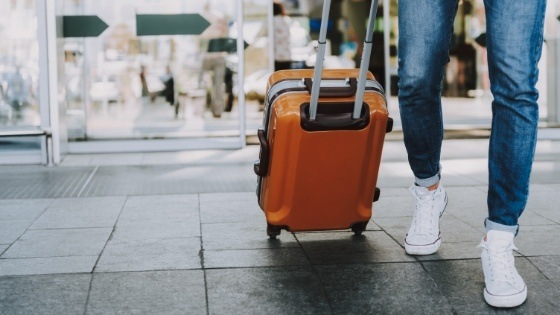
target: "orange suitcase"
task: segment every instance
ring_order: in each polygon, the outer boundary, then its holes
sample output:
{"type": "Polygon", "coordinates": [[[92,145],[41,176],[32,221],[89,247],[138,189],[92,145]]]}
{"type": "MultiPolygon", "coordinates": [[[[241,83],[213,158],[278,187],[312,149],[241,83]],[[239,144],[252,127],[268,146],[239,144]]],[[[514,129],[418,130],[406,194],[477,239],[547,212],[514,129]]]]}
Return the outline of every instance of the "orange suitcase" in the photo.
{"type": "MultiPolygon", "coordinates": [[[[280,234],[281,229],[292,231],[351,229],[357,234],[361,234],[371,217],[373,200],[380,195],[376,185],[385,135],[392,127],[392,121],[389,117],[383,90],[371,73],[365,71],[369,57],[365,51],[360,69],[322,70],[322,64],[318,63],[314,70],[287,70],[275,72],[268,80],[263,127],[257,131],[261,147],[259,160],[255,162],[254,169],[258,177],[257,195],[259,204],[266,216],[268,235],[273,238],[280,234]],[[317,86],[312,82],[320,82],[317,86]]],[[[324,53],[324,41],[320,39],[318,60],[322,60],[324,53]]],[[[329,1],[325,1],[323,17],[328,13],[329,1]]],[[[372,4],[372,13],[376,11],[377,4],[375,0],[372,4]]],[[[372,31],[372,25],[368,30],[368,36],[372,31]]]]}

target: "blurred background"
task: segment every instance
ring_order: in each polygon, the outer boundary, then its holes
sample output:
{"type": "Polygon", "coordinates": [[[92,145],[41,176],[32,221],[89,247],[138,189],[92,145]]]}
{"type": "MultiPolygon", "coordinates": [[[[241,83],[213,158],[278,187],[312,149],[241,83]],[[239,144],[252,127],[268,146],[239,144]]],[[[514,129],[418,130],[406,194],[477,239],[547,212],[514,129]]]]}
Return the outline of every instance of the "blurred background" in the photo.
{"type": "MultiPolygon", "coordinates": [[[[151,151],[162,151],[217,147],[239,147],[245,145],[247,137],[255,134],[261,123],[267,78],[274,70],[274,33],[269,31],[274,25],[271,0],[8,0],[0,2],[0,105],[0,131],[12,136],[0,137],[0,163],[36,163],[38,158],[21,158],[44,154],[46,147],[41,137],[20,137],[17,132],[35,128],[52,130],[54,162],[58,162],[67,153],[151,151]],[[208,24],[200,34],[139,35],[138,15],[167,15],[171,14],[200,15],[208,24]],[[97,36],[71,37],[64,34],[64,16],[96,16],[107,25],[97,36]]],[[[461,0],[455,21],[450,61],[445,70],[443,96],[460,115],[445,122],[456,126],[489,127],[491,99],[486,59],[484,6],[481,0],[461,0]]],[[[333,0],[328,26],[328,49],[325,68],[355,68],[359,61],[370,4],[370,0],[333,0]]],[[[397,83],[398,0],[380,1],[376,22],[370,69],[386,89],[392,116],[398,116],[397,83]]],[[[323,0],[281,0],[287,14],[289,26],[290,55],[289,68],[313,68],[323,0]]],[[[558,126],[557,77],[558,0],[549,0],[546,23],[546,44],[539,68],[540,112],[542,126],[558,126]]]]}

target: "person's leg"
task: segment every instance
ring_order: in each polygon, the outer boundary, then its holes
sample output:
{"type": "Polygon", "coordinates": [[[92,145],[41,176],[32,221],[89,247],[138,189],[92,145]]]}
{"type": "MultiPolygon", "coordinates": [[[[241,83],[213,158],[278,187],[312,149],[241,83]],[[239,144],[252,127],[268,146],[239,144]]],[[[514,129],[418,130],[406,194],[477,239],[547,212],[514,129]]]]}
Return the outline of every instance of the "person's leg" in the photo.
{"type": "Polygon", "coordinates": [[[457,8],[458,1],[408,0],[401,0],[398,7],[399,39],[398,47],[399,103],[405,145],[408,153],[409,162],[416,179],[416,184],[425,187],[431,186],[438,182],[440,171],[440,154],[443,137],[443,129],[441,103],[441,94],[444,66],[449,60],[450,41],[453,34],[453,23],[457,8]]]}
{"type": "Polygon", "coordinates": [[[226,67],[225,72],[224,83],[225,81],[225,90],[227,97],[226,104],[224,110],[226,112],[231,112],[233,105],[234,98],[233,91],[233,71],[228,67],[226,67]]]}
{"type": "Polygon", "coordinates": [[[212,99],[213,101],[211,109],[213,116],[217,118],[221,117],[225,107],[224,98],[224,80],[226,65],[226,61],[224,56],[220,55],[216,55],[214,58],[213,78],[212,95],[212,99]]]}
{"type": "Polygon", "coordinates": [[[537,91],[535,86],[538,78],[538,62],[542,52],[544,19],[546,0],[521,1],[515,0],[485,0],[487,27],[487,37],[488,59],[491,88],[494,98],[492,105],[493,117],[489,153],[489,178],[488,205],[489,215],[485,222],[487,234],[481,245],[486,287],[484,293],[486,301],[493,306],[504,307],[513,307],[523,303],[527,294],[526,286],[514,267],[513,254],[513,238],[518,229],[518,220],[526,205],[528,193],[530,174],[535,151],[538,119],[537,91]],[[496,268],[506,263],[508,268],[496,268]],[[496,281],[496,279],[506,279],[507,281],[496,281]]]}
{"type": "Polygon", "coordinates": [[[416,200],[415,210],[413,220],[405,240],[405,249],[408,254],[419,255],[428,255],[437,251],[441,243],[439,228],[439,220],[447,203],[447,197],[443,186],[439,185],[440,177],[440,154],[443,137],[443,128],[441,104],[441,94],[444,66],[449,60],[450,41],[453,33],[453,23],[459,1],[407,0],[400,0],[399,5],[399,45],[398,49],[399,65],[399,103],[405,144],[408,154],[409,163],[415,177],[415,184],[409,189],[416,200]]]}
{"type": "Polygon", "coordinates": [[[516,233],[518,220],[525,207],[528,195],[529,179],[535,150],[538,118],[538,92],[535,87],[538,77],[537,64],[542,52],[545,0],[520,1],[514,0],[486,0],[488,61],[491,89],[494,99],[492,103],[493,118],[489,152],[489,189],[488,198],[489,216],[486,224],[488,229],[497,229],[516,233]]]}

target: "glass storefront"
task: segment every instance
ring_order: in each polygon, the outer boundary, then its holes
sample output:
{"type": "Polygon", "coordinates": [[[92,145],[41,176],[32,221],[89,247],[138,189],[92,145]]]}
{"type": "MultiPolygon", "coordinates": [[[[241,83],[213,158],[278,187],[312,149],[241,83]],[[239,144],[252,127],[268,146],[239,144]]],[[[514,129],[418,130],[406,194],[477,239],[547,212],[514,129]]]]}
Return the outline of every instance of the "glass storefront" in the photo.
{"type": "Polygon", "coordinates": [[[235,96],[233,92],[237,76],[237,55],[233,52],[208,52],[208,43],[214,38],[231,38],[236,19],[236,1],[212,0],[195,2],[182,0],[168,1],[136,1],[83,0],[67,2],[73,5],[65,5],[65,14],[97,15],[110,26],[97,38],[65,39],[65,55],[67,95],[67,121],[70,141],[122,139],[148,139],[194,137],[239,136],[239,118],[235,96]],[[137,36],[136,16],[140,14],[180,14],[199,13],[212,24],[200,35],[175,35],[137,36]]]}
{"type": "MultiPolygon", "coordinates": [[[[0,1],[0,37],[2,41],[0,48],[0,131],[6,131],[15,133],[39,127],[41,122],[40,115],[38,97],[39,52],[37,26],[36,4],[35,0],[18,1],[0,1]]],[[[0,142],[0,152],[9,152],[13,156],[18,156],[23,152],[40,152],[40,141],[35,137],[1,137],[0,142]]]]}
{"type": "MultiPolygon", "coordinates": [[[[245,144],[245,136],[254,134],[261,123],[266,81],[273,68],[273,47],[269,31],[272,6],[270,0],[54,0],[45,2],[37,0],[0,1],[0,34],[4,42],[0,47],[0,131],[45,128],[55,130],[60,144],[54,148],[59,153],[174,150],[211,147],[239,147],[245,144]],[[174,15],[178,14],[201,15],[211,25],[201,33],[177,35],[138,35],[138,15],[174,15]],[[97,37],[63,37],[61,16],[98,16],[108,27],[97,37]],[[243,54],[237,51],[240,31],[245,44],[243,54]],[[57,30],[46,35],[42,33],[49,22],[57,30]],[[48,58],[57,60],[54,66],[45,64],[48,58]],[[46,90],[51,93],[42,98],[40,92],[46,90]]],[[[491,98],[482,36],[485,30],[484,7],[481,0],[460,1],[455,25],[451,61],[446,67],[443,93],[449,103],[458,102],[470,112],[483,113],[470,120],[488,122],[491,98]]],[[[359,61],[370,1],[334,0],[328,27],[329,50],[325,62],[325,68],[353,68],[359,61]]],[[[398,33],[397,0],[380,1],[374,38],[374,49],[370,68],[380,81],[391,85],[390,109],[397,115],[397,47],[398,33]]],[[[313,65],[322,0],[283,0],[290,19],[292,68],[305,68],[313,65]]],[[[21,162],[17,152],[44,152],[45,146],[40,137],[4,137],[0,138],[0,163],[5,163],[6,151],[21,162]]],[[[556,71],[547,67],[547,48],[540,63],[541,77],[539,81],[541,118],[546,119],[547,72],[556,71]]],[[[550,1],[547,10],[547,32],[556,36],[558,1],[550,1]]]]}
{"type": "Polygon", "coordinates": [[[0,126],[39,126],[40,122],[38,103],[38,57],[37,20],[34,0],[26,1],[0,1],[0,38],[2,38],[2,45],[0,45],[0,126]]]}

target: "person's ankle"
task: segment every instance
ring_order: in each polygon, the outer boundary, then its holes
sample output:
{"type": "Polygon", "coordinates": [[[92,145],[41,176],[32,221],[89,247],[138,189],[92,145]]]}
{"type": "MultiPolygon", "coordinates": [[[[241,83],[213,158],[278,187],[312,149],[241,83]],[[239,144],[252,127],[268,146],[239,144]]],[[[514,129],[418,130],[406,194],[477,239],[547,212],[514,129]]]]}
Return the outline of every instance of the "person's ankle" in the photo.
{"type": "Polygon", "coordinates": [[[427,187],[428,191],[432,191],[436,190],[439,186],[439,181],[433,185],[427,187]]]}

